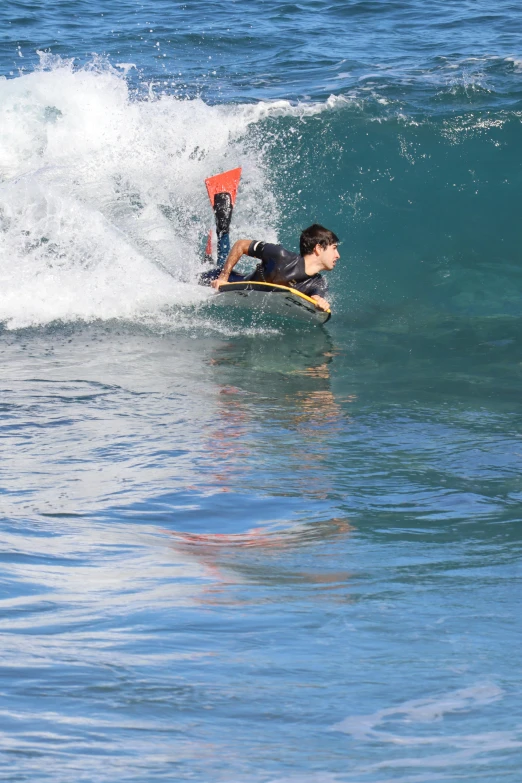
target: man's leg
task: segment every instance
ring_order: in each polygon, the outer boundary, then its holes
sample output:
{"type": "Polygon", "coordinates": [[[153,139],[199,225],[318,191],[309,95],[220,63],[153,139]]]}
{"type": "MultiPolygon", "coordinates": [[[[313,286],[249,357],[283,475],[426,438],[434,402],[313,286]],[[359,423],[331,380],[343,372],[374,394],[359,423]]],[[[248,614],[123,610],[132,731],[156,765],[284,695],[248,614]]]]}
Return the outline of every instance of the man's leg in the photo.
{"type": "MultiPolygon", "coordinates": [[[[210,285],[211,281],[217,278],[220,274],[230,251],[230,244],[229,231],[232,215],[233,206],[231,197],[228,192],[216,194],[214,198],[214,210],[218,243],[217,268],[207,271],[200,276],[199,284],[210,285]]],[[[243,280],[243,276],[233,272],[230,276],[230,282],[235,282],[243,280]]]]}
{"type": "Polygon", "coordinates": [[[230,244],[229,233],[233,208],[231,196],[229,192],[224,192],[215,194],[213,207],[215,216],[218,245],[218,251],[217,264],[219,268],[222,268],[230,250],[230,244]]]}
{"type": "Polygon", "coordinates": [[[218,235],[218,244],[217,265],[220,270],[223,267],[230,251],[230,245],[229,232],[218,235]]]}

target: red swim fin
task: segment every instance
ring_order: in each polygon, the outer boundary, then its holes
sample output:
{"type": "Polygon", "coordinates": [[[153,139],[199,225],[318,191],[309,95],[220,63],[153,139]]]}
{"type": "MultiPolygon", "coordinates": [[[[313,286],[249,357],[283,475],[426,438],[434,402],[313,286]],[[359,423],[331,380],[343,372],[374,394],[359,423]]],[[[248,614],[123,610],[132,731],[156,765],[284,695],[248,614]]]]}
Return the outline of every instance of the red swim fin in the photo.
{"type": "MultiPolygon", "coordinates": [[[[241,176],[242,169],[240,167],[208,178],[205,181],[211,205],[214,211],[218,241],[218,262],[219,260],[219,239],[224,234],[228,234],[233,209],[241,176]]],[[[209,233],[205,252],[205,256],[208,263],[212,263],[212,229],[209,233]]]]}
{"type": "Polygon", "coordinates": [[[227,192],[231,195],[232,205],[234,205],[241,176],[242,169],[240,167],[208,178],[205,181],[209,197],[212,207],[214,207],[214,199],[216,194],[227,192]]]}

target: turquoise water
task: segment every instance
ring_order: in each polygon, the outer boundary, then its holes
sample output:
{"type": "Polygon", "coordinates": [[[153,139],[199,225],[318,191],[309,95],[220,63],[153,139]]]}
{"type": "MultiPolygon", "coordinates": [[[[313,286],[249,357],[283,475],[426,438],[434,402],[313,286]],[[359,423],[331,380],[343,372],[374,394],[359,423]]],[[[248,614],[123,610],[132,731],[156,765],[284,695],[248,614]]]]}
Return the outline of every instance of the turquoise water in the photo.
{"type": "Polygon", "coordinates": [[[205,3],[154,3],[10,3],[0,8],[0,447],[1,624],[0,657],[2,781],[224,781],[231,783],[420,783],[467,781],[519,783],[522,757],[520,590],[522,479],[520,249],[522,14],[516,4],[391,2],[205,3]],[[203,178],[238,164],[244,168],[231,236],[278,240],[293,250],[304,225],[321,221],[341,236],[341,261],[329,277],[334,316],[327,326],[306,330],[269,318],[240,318],[214,307],[196,281],[211,217],[203,178]]]}

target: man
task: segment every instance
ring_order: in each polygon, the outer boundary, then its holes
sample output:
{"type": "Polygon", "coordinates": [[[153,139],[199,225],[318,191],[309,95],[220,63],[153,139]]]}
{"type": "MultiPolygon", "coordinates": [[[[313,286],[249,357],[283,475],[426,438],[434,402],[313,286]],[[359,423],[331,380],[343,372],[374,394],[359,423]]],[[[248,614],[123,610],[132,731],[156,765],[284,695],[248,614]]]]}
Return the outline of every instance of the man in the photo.
{"type": "Polygon", "coordinates": [[[292,287],[311,297],[319,309],[330,310],[328,301],[324,298],[327,292],[327,284],[320,272],[331,271],[340,257],[338,250],[338,238],[334,233],[320,225],[314,224],[302,232],[300,239],[300,254],[290,252],[281,246],[248,239],[241,239],[235,242],[222,268],[215,271],[212,275],[206,274],[206,281],[217,290],[221,284],[228,282],[232,273],[232,281],[247,280],[264,282],[292,287]],[[244,254],[261,260],[254,272],[247,276],[243,277],[231,272],[244,254]]]}

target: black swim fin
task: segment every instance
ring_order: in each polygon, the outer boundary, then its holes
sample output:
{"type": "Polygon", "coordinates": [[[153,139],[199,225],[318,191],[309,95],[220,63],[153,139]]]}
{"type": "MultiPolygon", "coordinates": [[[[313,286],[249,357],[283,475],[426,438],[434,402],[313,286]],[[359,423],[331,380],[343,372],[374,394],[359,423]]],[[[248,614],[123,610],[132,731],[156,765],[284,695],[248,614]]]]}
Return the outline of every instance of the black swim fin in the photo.
{"type": "Polygon", "coordinates": [[[218,239],[224,234],[230,233],[229,232],[232,217],[233,207],[232,198],[229,192],[215,193],[213,207],[215,217],[217,234],[218,239]]]}

